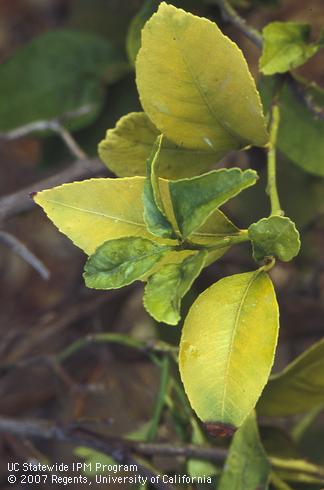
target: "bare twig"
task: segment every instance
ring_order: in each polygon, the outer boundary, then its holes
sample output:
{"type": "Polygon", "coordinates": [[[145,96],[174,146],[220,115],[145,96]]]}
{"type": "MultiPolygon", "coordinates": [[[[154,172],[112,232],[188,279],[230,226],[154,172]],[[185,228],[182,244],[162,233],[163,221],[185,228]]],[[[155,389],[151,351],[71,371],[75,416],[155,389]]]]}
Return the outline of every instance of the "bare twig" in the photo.
{"type": "MultiPolygon", "coordinates": [[[[126,465],[136,465],[139,474],[149,479],[149,481],[156,476],[148,467],[137,461],[132,454],[132,444],[130,441],[111,437],[104,438],[98,434],[92,433],[86,429],[82,431],[82,427],[77,425],[64,426],[59,424],[54,424],[44,420],[17,420],[5,417],[0,417],[0,433],[11,434],[22,437],[29,437],[42,440],[51,440],[89,448],[101,452],[110,456],[118,463],[126,465]]],[[[164,483],[154,483],[155,488],[160,489],[173,490],[174,486],[164,483]]]]}
{"type": "MultiPolygon", "coordinates": [[[[244,18],[239,15],[229,2],[228,0],[207,0],[211,3],[216,4],[220,9],[223,19],[237,27],[243,35],[249,39],[260,49],[262,49],[263,41],[261,33],[256,29],[248,24],[244,18]]],[[[317,119],[324,120],[324,114],[323,109],[317,106],[310,95],[307,91],[307,87],[305,87],[294,78],[291,73],[288,73],[277,76],[282,78],[287,82],[301,102],[312,114],[317,119]]]]}
{"type": "Polygon", "coordinates": [[[263,44],[262,36],[258,30],[253,27],[248,25],[244,18],[240,16],[227,0],[209,0],[210,3],[215,3],[219,8],[221,12],[222,16],[224,20],[233,24],[248,38],[258,47],[261,49],[263,44]]]}
{"type": "Polygon", "coordinates": [[[0,140],[11,141],[31,134],[37,132],[50,130],[58,134],[63,140],[73,156],[77,159],[82,160],[86,159],[87,156],[68,130],[63,125],[64,121],[74,117],[78,117],[89,113],[92,109],[92,105],[87,105],[72,111],[70,111],[57,118],[46,121],[36,121],[14,129],[4,133],[0,133],[0,140]]]}
{"type": "Polygon", "coordinates": [[[50,273],[46,266],[20,241],[10,233],[0,230],[0,242],[2,243],[11,250],[18,255],[33,268],[35,269],[44,280],[49,280],[50,276],[50,273]]]}
{"type": "Polygon", "coordinates": [[[0,198],[0,223],[7,219],[29,210],[35,206],[34,201],[29,197],[31,193],[53,187],[67,182],[71,182],[77,180],[81,180],[97,176],[106,172],[101,162],[97,159],[93,159],[91,160],[80,160],[54,175],[50,177],[35,183],[9,195],[0,198]]]}

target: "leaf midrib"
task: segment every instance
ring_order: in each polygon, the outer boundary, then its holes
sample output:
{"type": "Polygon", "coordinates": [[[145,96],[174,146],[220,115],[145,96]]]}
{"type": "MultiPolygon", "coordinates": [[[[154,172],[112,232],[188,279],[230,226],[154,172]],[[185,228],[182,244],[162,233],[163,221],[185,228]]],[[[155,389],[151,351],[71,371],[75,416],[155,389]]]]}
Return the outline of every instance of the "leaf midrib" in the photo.
{"type": "Polygon", "coordinates": [[[71,209],[88,214],[92,214],[114,221],[118,221],[122,223],[128,224],[139,227],[146,228],[145,224],[143,223],[133,221],[123,218],[115,216],[112,216],[107,214],[92,210],[72,205],[51,199],[48,199],[47,202],[53,204],[71,209]]]}
{"type": "Polygon", "coordinates": [[[231,363],[231,359],[233,348],[234,343],[239,322],[239,318],[246,298],[250,288],[252,284],[260,272],[258,269],[252,276],[250,280],[247,285],[237,309],[235,317],[234,326],[231,337],[230,342],[229,355],[228,353],[227,360],[225,370],[224,378],[223,391],[221,402],[222,403],[221,408],[221,416],[224,420],[225,406],[225,401],[227,392],[229,368],[231,363]]]}

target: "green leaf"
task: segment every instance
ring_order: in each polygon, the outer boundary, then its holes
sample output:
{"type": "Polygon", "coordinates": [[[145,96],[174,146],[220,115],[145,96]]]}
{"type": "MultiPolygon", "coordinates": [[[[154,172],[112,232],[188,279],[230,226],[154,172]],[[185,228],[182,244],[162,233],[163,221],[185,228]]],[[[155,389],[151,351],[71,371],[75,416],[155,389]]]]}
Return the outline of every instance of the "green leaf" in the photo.
{"type": "Polygon", "coordinates": [[[142,278],[162,257],[170,248],[140,237],[126,237],[108,241],[98,247],[95,253],[89,257],[86,263],[84,271],[84,277],[87,287],[98,289],[114,289],[122,287],[142,278]]]}
{"type": "Polygon", "coordinates": [[[169,187],[175,215],[179,229],[183,237],[186,237],[202,225],[214,210],[239,193],[244,189],[252,185],[256,182],[257,176],[256,172],[252,170],[243,171],[238,168],[231,168],[212,171],[202,176],[170,182],[169,187]]]}
{"type": "Polygon", "coordinates": [[[300,247],[299,233],[295,225],[288,217],[278,216],[269,216],[271,217],[261,219],[257,223],[253,223],[248,230],[253,249],[253,255],[256,261],[263,260],[265,257],[274,256],[283,261],[289,261],[298,254],[300,247]]]}
{"type": "Polygon", "coordinates": [[[191,405],[210,433],[228,435],[241,425],[256,403],[269,377],[274,357],[279,325],[279,316],[275,293],[271,281],[266,273],[260,269],[254,272],[231,276],[220,280],[201,294],[191,308],[185,321],[181,339],[179,361],[181,378],[191,405]]]}
{"type": "MultiPolygon", "coordinates": [[[[280,93],[278,102],[280,105],[280,123],[278,137],[278,148],[293,162],[304,170],[304,171],[317,176],[324,176],[324,120],[315,116],[311,113],[300,99],[286,83],[280,93]]],[[[260,87],[265,106],[266,107],[270,104],[271,98],[275,90],[275,82],[272,78],[266,79],[264,78],[260,87]]],[[[313,103],[319,107],[324,107],[324,91],[318,88],[305,88],[308,97],[312,99],[313,103]]]]}
{"type": "Polygon", "coordinates": [[[123,55],[107,41],[95,35],[72,31],[58,31],[46,33],[34,39],[28,44],[20,49],[0,66],[0,92],[2,96],[0,107],[0,131],[6,131],[37,120],[49,120],[55,118],[84,106],[91,106],[88,114],[81,117],[69,119],[69,129],[74,130],[87,125],[95,119],[104,102],[104,93],[103,86],[105,82],[112,83],[122,76],[125,72],[125,61],[123,55]]]}
{"type": "MultiPolygon", "coordinates": [[[[160,132],[152,123],[144,112],[134,112],[122,117],[117,123],[116,127],[107,131],[105,139],[100,142],[99,147],[99,156],[109,169],[119,176],[145,175],[146,171],[145,163],[149,157],[153,145],[160,132]]],[[[217,162],[217,155],[211,149],[201,150],[188,149],[182,146],[177,145],[164,137],[161,150],[160,159],[160,176],[168,178],[180,178],[189,177],[206,172],[217,162]]]]}
{"type": "Polygon", "coordinates": [[[188,148],[204,150],[213,149],[217,161],[231,150],[245,147],[251,144],[262,146],[267,143],[268,137],[258,93],[242,53],[236,45],[220,31],[217,25],[206,19],[198,17],[162,2],[157,13],[147,22],[142,32],[142,45],[136,61],[137,84],[142,105],[149,118],[165,136],[179,145],[188,148]]]}
{"type": "Polygon", "coordinates": [[[157,169],[163,135],[160,135],[157,139],[153,147],[152,152],[147,162],[147,176],[145,181],[143,194],[144,214],[144,220],[148,230],[154,235],[161,237],[172,238],[176,238],[171,224],[167,218],[160,193],[157,169]]]}
{"type": "Polygon", "coordinates": [[[269,416],[284,416],[297,414],[306,412],[324,401],[324,339],[322,339],[298,357],[281,372],[271,377],[257,405],[258,413],[269,416]]]}
{"type": "Polygon", "coordinates": [[[244,490],[267,490],[270,474],[270,465],[260,439],[256,419],[253,412],[236,433],[231,444],[229,452],[218,488],[218,490],[231,490],[235,489],[244,490]]]}
{"type": "Polygon", "coordinates": [[[266,75],[272,75],[276,73],[284,73],[303,64],[317,52],[321,47],[321,43],[310,43],[309,41],[311,30],[310,25],[296,22],[272,22],[263,29],[263,37],[264,45],[262,55],[260,59],[260,71],[266,75]]]}
{"type": "Polygon", "coordinates": [[[180,314],[181,300],[190,289],[194,280],[200,273],[206,260],[207,252],[202,251],[185,258],[184,262],[167,264],[156,273],[149,277],[145,290],[143,301],[146,309],[157,321],[166,323],[172,325],[176,325],[180,320],[180,314]]]}
{"type": "Polygon", "coordinates": [[[126,48],[128,56],[130,62],[134,67],[135,63],[136,57],[141,45],[141,32],[146,22],[157,9],[159,2],[158,0],[145,0],[142,6],[138,12],[132,20],[129,27],[126,40],[126,48]]]}

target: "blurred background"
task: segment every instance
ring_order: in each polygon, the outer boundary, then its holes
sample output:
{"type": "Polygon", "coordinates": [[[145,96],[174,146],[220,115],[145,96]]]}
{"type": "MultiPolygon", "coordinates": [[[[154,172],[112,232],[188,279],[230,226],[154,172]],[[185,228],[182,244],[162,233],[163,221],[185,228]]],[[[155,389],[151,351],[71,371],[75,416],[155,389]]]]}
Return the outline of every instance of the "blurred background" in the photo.
{"type": "MultiPolygon", "coordinates": [[[[109,434],[120,435],[134,431],[150,419],[159,383],[159,372],[145,356],[125,347],[87,344],[71,354],[66,350],[72,343],[88,334],[104,332],[119,332],[143,340],[159,338],[177,345],[181,328],[155,324],[142,307],[142,284],[106,293],[87,290],[83,284],[82,273],[85,255],[54,227],[41,210],[35,208],[11,214],[1,225],[1,229],[17,238],[47,266],[51,277],[46,281],[7,245],[5,239],[0,241],[0,416],[54,419],[67,423],[78,420],[100,421],[109,434]],[[65,360],[61,363],[56,362],[60,355],[65,360]]],[[[37,120],[47,120],[66,115],[64,123],[96,169],[96,174],[113,176],[97,159],[97,144],[122,115],[140,109],[133,70],[127,59],[127,35],[132,21],[143,6],[143,0],[0,0],[0,131],[5,132],[37,120]],[[66,34],[57,43],[50,34],[63,28],[66,34]],[[68,115],[70,110],[85,107],[85,113],[68,115]],[[47,67],[57,60],[54,71],[47,67]]],[[[297,224],[301,232],[302,250],[296,260],[288,264],[279,263],[272,272],[281,312],[281,334],[275,370],[280,369],[311,344],[323,336],[324,284],[324,264],[323,179],[305,172],[281,153],[279,163],[279,191],[285,211],[297,224]]],[[[7,140],[0,137],[0,194],[4,196],[29,186],[70,166],[75,160],[60,137],[47,130],[40,134],[7,140]]],[[[247,21],[259,29],[272,20],[296,20],[311,23],[315,38],[324,20],[323,0],[238,0],[234,2],[247,21]]],[[[265,157],[261,150],[251,150],[243,154],[231,154],[221,165],[238,164],[255,168],[261,174],[261,185],[245,192],[227,207],[227,212],[238,226],[245,227],[269,212],[263,181],[265,157]]],[[[0,488],[21,488],[7,485],[7,461],[41,460],[72,461],[77,458],[72,447],[52,442],[35,444],[24,438],[0,434],[0,488]]],[[[198,293],[223,276],[254,268],[249,246],[240,246],[233,249],[218,262],[204,271],[184,301],[185,312],[198,293]]],[[[225,32],[241,47],[256,78],[259,50],[235,29],[222,21],[217,7],[208,1],[184,0],[170,3],[217,21],[225,32]]],[[[324,465],[324,426],[320,417],[303,442],[303,455],[324,465]]],[[[320,52],[297,72],[306,78],[324,87],[323,56],[320,52]]],[[[157,435],[160,441],[177,441],[178,436],[166,413],[157,435]]],[[[182,459],[153,461],[159,467],[171,472],[183,467],[182,459]]]]}

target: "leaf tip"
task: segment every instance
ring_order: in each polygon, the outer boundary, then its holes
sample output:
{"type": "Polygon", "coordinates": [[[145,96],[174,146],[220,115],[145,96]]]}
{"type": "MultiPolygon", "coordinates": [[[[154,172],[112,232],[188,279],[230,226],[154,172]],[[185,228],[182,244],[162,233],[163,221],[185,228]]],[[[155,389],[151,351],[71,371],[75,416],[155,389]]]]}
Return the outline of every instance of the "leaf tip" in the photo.
{"type": "Polygon", "coordinates": [[[237,429],[237,428],[230,424],[223,423],[219,422],[206,422],[205,424],[204,422],[204,427],[209,435],[213,437],[218,437],[227,438],[232,437],[237,429]]]}
{"type": "Polygon", "coordinates": [[[33,191],[29,193],[29,197],[33,200],[34,200],[38,193],[37,191],[33,191]]]}

